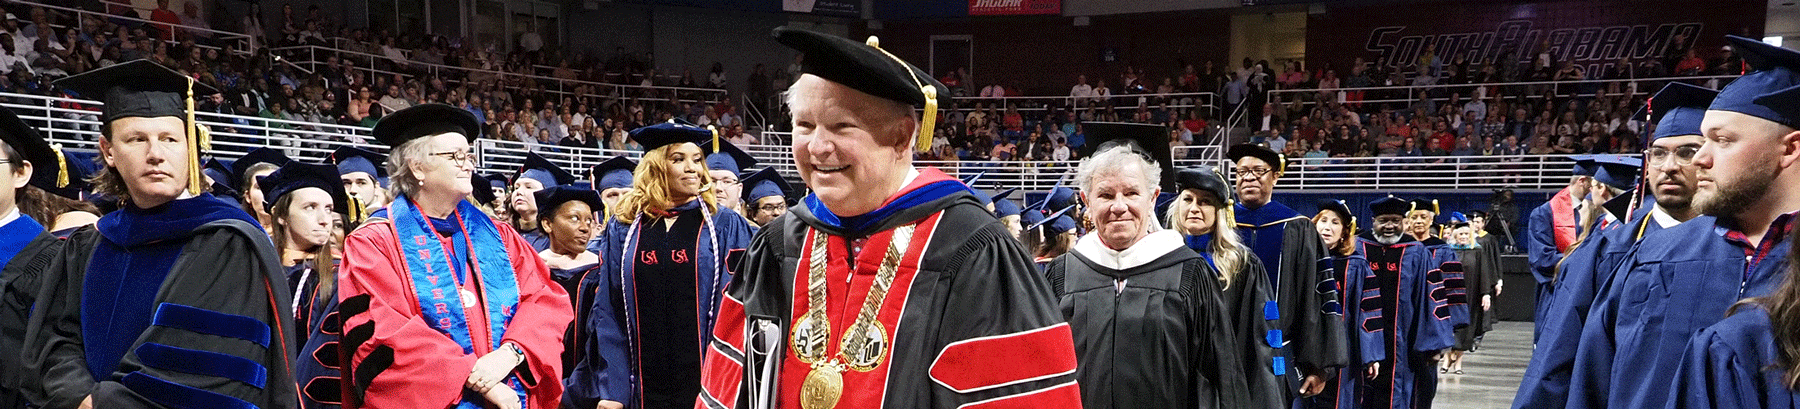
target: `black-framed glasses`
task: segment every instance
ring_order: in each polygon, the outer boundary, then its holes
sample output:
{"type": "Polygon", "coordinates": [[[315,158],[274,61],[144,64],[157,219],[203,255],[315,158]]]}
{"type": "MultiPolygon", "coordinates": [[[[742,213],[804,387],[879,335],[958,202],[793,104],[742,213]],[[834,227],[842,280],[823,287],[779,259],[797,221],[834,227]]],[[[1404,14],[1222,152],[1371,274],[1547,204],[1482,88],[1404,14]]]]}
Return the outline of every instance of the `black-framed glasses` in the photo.
{"type": "Polygon", "coordinates": [[[1254,168],[1237,168],[1233,170],[1240,177],[1247,175],[1259,179],[1273,172],[1273,168],[1261,167],[1256,167],[1254,168]]]}
{"type": "Polygon", "coordinates": [[[447,151],[445,152],[431,153],[430,156],[439,156],[444,158],[459,166],[470,165],[474,165],[474,156],[472,152],[468,151],[447,151]]]}
{"type": "Polygon", "coordinates": [[[758,210],[771,212],[775,212],[785,210],[787,206],[784,204],[763,204],[756,207],[758,210]]]}
{"type": "Polygon", "coordinates": [[[1661,147],[1652,147],[1644,151],[1646,164],[1653,166],[1662,164],[1673,158],[1676,164],[1684,166],[1691,164],[1700,148],[1698,145],[1685,145],[1672,150],[1661,147]]]}

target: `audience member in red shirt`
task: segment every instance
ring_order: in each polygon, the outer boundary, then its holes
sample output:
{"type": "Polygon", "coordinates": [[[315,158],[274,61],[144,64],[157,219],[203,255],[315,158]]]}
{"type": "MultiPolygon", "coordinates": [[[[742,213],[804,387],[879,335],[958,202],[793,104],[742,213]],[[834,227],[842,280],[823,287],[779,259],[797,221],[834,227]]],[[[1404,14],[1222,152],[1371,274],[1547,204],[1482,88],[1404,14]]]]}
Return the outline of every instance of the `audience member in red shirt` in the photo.
{"type": "Polygon", "coordinates": [[[174,25],[180,24],[181,20],[178,14],[169,9],[169,0],[156,0],[157,8],[152,11],[151,16],[151,20],[160,23],[155,27],[162,32],[157,36],[166,41],[174,41],[174,25]]]}

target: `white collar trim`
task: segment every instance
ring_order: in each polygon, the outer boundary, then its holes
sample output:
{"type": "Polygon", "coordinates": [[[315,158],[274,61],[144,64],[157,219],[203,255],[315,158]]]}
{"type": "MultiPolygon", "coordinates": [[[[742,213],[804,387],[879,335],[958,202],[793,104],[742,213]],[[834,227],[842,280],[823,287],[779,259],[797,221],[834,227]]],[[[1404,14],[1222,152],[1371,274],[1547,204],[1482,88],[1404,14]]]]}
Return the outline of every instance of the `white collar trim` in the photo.
{"type": "Polygon", "coordinates": [[[1675,218],[1659,206],[1653,206],[1650,215],[1653,221],[1654,221],[1662,228],[1668,228],[1673,227],[1681,223],[1681,221],[1675,218]]]}
{"type": "Polygon", "coordinates": [[[1179,234],[1172,230],[1161,230],[1149,233],[1131,246],[1123,250],[1116,251],[1106,247],[1098,237],[1098,232],[1091,232],[1081,238],[1071,250],[1107,268],[1118,270],[1123,270],[1145,265],[1177,249],[1185,247],[1185,243],[1179,234]]]}

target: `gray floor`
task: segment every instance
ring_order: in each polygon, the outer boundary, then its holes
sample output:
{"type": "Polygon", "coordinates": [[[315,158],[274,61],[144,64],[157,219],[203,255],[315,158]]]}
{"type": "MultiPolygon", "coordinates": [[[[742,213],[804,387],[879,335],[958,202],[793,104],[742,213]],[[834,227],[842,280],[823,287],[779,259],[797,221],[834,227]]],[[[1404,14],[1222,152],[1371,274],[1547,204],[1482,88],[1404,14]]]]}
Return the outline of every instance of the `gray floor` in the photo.
{"type": "Polygon", "coordinates": [[[1449,409],[1472,409],[1509,408],[1531,355],[1531,340],[1532,322],[1499,322],[1485,337],[1478,352],[1465,355],[1463,366],[1464,375],[1448,374],[1441,375],[1439,390],[1434,403],[1434,408],[1449,409]]]}

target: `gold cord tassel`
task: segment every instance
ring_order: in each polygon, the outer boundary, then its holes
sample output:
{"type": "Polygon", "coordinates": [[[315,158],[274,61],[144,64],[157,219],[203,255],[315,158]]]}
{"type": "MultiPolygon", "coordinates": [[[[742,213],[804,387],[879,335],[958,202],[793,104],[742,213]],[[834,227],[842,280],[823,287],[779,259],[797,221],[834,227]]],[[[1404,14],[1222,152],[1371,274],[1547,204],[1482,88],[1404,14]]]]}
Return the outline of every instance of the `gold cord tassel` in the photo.
{"type": "Polygon", "coordinates": [[[201,193],[203,188],[203,179],[199,159],[201,142],[197,128],[199,126],[194,117],[195,105],[193,87],[195,80],[191,77],[187,77],[188,83],[185,101],[187,128],[187,136],[190,144],[187,159],[187,170],[188,184],[187,189],[190,194],[197,195],[201,193]]]}
{"type": "Polygon", "coordinates": [[[68,186],[70,182],[70,176],[68,168],[67,158],[63,155],[62,146],[59,144],[50,144],[56,156],[58,168],[58,175],[55,186],[58,188],[63,188],[68,186]]]}

